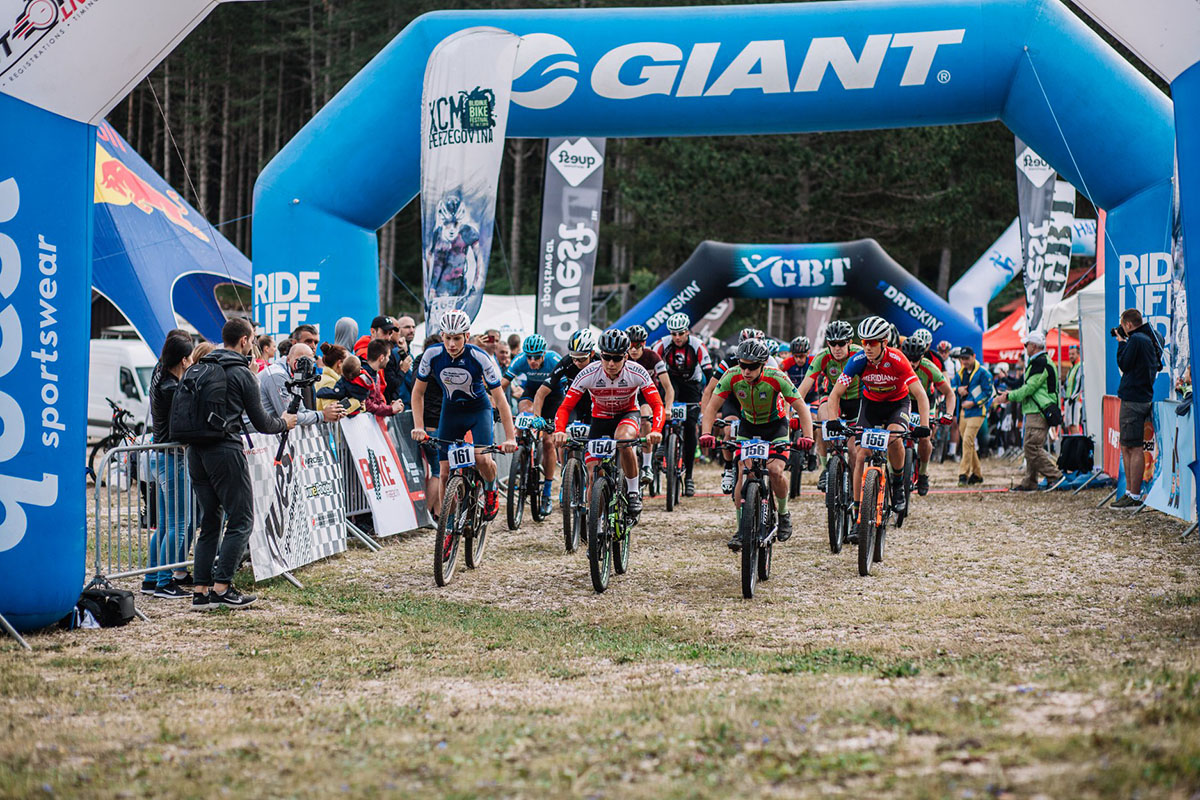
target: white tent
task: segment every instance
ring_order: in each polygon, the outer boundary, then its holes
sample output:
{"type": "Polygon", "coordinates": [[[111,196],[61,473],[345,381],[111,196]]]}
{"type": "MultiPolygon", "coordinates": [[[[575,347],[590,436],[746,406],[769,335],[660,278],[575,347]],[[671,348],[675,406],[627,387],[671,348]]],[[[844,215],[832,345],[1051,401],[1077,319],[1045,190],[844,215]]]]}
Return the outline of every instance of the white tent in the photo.
{"type": "Polygon", "coordinates": [[[1048,327],[1078,327],[1083,367],[1083,391],[1086,421],[1086,430],[1092,437],[1098,451],[1102,446],[1102,399],[1105,393],[1107,366],[1105,354],[1105,302],[1104,279],[1100,276],[1080,291],[1051,308],[1048,313],[1048,327]]]}

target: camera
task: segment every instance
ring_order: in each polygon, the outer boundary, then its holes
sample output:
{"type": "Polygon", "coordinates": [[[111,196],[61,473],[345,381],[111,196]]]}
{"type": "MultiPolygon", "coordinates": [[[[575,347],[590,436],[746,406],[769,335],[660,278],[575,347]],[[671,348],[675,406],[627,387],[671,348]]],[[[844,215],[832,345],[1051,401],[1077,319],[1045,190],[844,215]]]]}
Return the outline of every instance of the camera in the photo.
{"type": "Polygon", "coordinates": [[[1109,335],[1114,338],[1119,339],[1124,338],[1124,332],[1120,326],[1110,328],[1109,335]]]}
{"type": "Polygon", "coordinates": [[[314,359],[306,357],[300,357],[295,362],[292,369],[291,378],[286,382],[289,388],[308,386],[315,384],[319,378],[316,372],[314,359]]]}

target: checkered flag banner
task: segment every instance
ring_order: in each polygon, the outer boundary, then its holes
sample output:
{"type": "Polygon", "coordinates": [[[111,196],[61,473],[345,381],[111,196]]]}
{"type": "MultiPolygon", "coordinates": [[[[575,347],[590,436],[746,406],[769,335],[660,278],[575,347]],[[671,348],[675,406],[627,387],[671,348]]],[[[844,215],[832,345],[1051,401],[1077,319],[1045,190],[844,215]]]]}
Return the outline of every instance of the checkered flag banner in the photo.
{"type": "Polygon", "coordinates": [[[280,464],[274,462],[279,437],[257,433],[251,434],[252,445],[246,452],[254,500],[254,524],[250,539],[250,551],[256,581],[264,580],[346,550],[343,478],[328,436],[317,425],[293,428],[280,464]]]}

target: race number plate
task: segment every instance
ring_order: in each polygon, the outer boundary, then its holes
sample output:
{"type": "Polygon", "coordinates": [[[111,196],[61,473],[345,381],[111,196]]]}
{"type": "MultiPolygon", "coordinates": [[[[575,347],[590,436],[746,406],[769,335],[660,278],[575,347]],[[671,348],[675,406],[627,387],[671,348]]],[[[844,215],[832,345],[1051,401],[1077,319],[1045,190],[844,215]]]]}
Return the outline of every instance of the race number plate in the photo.
{"type": "Polygon", "coordinates": [[[677,422],[681,422],[686,419],[687,409],[686,404],[682,403],[676,403],[672,405],[671,414],[671,420],[677,422]]]}
{"type": "Polygon", "coordinates": [[[616,440],[609,438],[593,439],[588,442],[588,454],[593,457],[598,458],[608,458],[614,455],[616,451],[616,440]]]}
{"type": "Polygon", "coordinates": [[[463,444],[461,445],[452,445],[448,450],[448,462],[451,469],[457,469],[474,466],[475,462],[475,455],[474,446],[470,444],[463,444]]]}
{"type": "Polygon", "coordinates": [[[915,427],[921,425],[921,417],[919,412],[910,412],[909,419],[911,426],[915,427]]]}
{"type": "Polygon", "coordinates": [[[534,425],[536,417],[531,414],[519,414],[516,419],[516,427],[519,429],[531,429],[534,425]]]}
{"type": "Polygon", "coordinates": [[[844,433],[833,434],[829,432],[828,427],[829,421],[822,421],[822,436],[825,441],[840,441],[845,439],[844,433]]]}
{"type": "Polygon", "coordinates": [[[567,425],[567,432],[570,437],[575,438],[584,438],[588,436],[589,432],[589,427],[587,424],[578,422],[567,425]]]}
{"type": "Polygon", "coordinates": [[[741,447],[742,451],[742,458],[746,460],[767,460],[769,453],[769,443],[763,440],[753,439],[742,443],[741,447]]]}
{"type": "Polygon", "coordinates": [[[883,451],[887,450],[889,441],[889,431],[885,429],[870,429],[862,432],[861,439],[862,446],[868,449],[878,451],[883,451]]]}

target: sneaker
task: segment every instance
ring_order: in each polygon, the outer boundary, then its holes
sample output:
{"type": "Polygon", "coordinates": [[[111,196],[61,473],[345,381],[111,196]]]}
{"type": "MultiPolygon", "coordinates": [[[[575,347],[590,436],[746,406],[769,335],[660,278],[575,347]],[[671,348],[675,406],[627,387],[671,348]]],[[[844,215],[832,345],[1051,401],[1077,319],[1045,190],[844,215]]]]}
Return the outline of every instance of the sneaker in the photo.
{"type": "Polygon", "coordinates": [[[644,486],[650,486],[653,482],[653,476],[651,468],[648,464],[641,467],[640,478],[640,483],[644,486]]]}
{"type": "Polygon", "coordinates": [[[495,490],[484,490],[485,500],[484,515],[485,521],[491,521],[498,515],[498,492],[495,490]]]}
{"type": "Polygon", "coordinates": [[[1139,506],[1143,504],[1143,500],[1133,498],[1130,494],[1126,493],[1111,504],[1110,508],[1131,508],[1139,506]]]}
{"type": "Polygon", "coordinates": [[[984,482],[984,479],[979,475],[973,475],[968,478],[967,483],[970,485],[980,484],[984,482]]]}
{"type": "Polygon", "coordinates": [[[243,608],[249,606],[257,600],[256,595],[242,594],[232,584],[223,592],[210,591],[208,596],[209,600],[209,605],[214,608],[224,607],[233,608],[243,608]]]}
{"type": "Polygon", "coordinates": [[[140,589],[141,594],[149,596],[153,596],[157,590],[157,581],[142,581],[140,589]]]}
{"type": "Polygon", "coordinates": [[[191,611],[205,611],[213,608],[209,598],[209,593],[204,593],[194,592],[192,596],[191,611]]]}
{"type": "Polygon", "coordinates": [[[684,496],[687,497],[693,497],[695,494],[695,485],[692,478],[685,479],[684,496]]]}
{"type": "Polygon", "coordinates": [[[818,478],[816,486],[819,492],[825,493],[827,489],[828,466],[826,468],[822,470],[818,478]]]}
{"type": "Polygon", "coordinates": [[[957,485],[960,487],[965,487],[968,483],[968,476],[965,474],[960,474],[958,477],[958,481],[957,485]]]}
{"type": "Polygon", "coordinates": [[[189,589],[194,586],[194,580],[193,575],[189,572],[182,578],[173,578],[174,582],[178,585],[189,589]]]}
{"type": "Polygon", "coordinates": [[[1043,491],[1051,491],[1056,489],[1066,481],[1066,476],[1062,475],[1057,479],[1048,479],[1048,485],[1043,491]]]}
{"type": "Polygon", "coordinates": [[[734,491],[736,480],[734,465],[731,464],[726,466],[722,474],[721,487],[723,494],[730,495],[734,491]]]}
{"type": "Polygon", "coordinates": [[[541,516],[546,517],[550,515],[552,511],[552,502],[550,496],[542,496],[540,503],[540,512],[541,516]]]}
{"type": "Polygon", "coordinates": [[[726,544],[728,548],[735,553],[740,552],[742,544],[740,532],[735,532],[726,544]]]}
{"type": "Polygon", "coordinates": [[[777,537],[779,542],[785,542],[791,538],[793,531],[790,513],[780,514],[778,522],[778,530],[777,537]]]}
{"type": "Polygon", "coordinates": [[[816,453],[809,453],[806,458],[805,471],[811,472],[816,471],[818,464],[818,459],[816,453]]]}
{"type": "Polygon", "coordinates": [[[1037,490],[1037,486],[1030,486],[1024,483],[1020,483],[1012,487],[1009,491],[1020,492],[1029,492],[1037,490]]]}
{"type": "Polygon", "coordinates": [[[927,475],[922,474],[917,477],[917,491],[919,496],[927,496],[929,489],[929,480],[927,475]]]}
{"type": "Polygon", "coordinates": [[[628,501],[628,505],[630,516],[635,520],[639,517],[643,507],[641,494],[638,492],[627,492],[628,501]]]}
{"type": "Polygon", "coordinates": [[[171,582],[164,586],[157,587],[152,596],[156,598],[165,599],[185,599],[192,596],[191,590],[181,587],[174,579],[171,582]]]}
{"type": "Polygon", "coordinates": [[[894,511],[901,512],[906,511],[907,500],[903,485],[902,478],[893,475],[891,486],[891,504],[894,511]]]}

